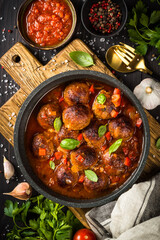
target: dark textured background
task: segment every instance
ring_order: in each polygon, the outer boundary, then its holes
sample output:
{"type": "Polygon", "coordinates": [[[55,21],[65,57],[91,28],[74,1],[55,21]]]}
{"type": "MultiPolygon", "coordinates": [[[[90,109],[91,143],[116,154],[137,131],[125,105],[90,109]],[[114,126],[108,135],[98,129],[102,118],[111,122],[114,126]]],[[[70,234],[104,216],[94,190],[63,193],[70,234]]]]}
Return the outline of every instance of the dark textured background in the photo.
{"type": "MultiPolygon", "coordinates": [[[[18,9],[23,0],[0,0],[0,57],[11,48],[18,40],[26,45],[21,38],[18,31],[14,26],[16,26],[16,18],[18,9]],[[14,32],[8,33],[9,28],[14,32]],[[4,33],[2,33],[2,29],[6,29],[4,33]]],[[[0,134],[0,170],[3,171],[3,155],[14,164],[16,171],[16,177],[7,184],[4,178],[3,173],[0,173],[0,240],[5,239],[5,234],[11,226],[11,224],[9,227],[10,219],[3,214],[4,204],[6,199],[14,199],[7,196],[3,196],[2,193],[11,191],[18,183],[24,181],[24,179],[17,165],[12,146],[6,141],[4,137],[0,134]]],[[[83,40],[104,63],[108,68],[105,58],[105,53],[108,48],[113,45],[117,44],[121,41],[134,46],[129,40],[126,28],[117,36],[113,38],[96,38],[92,36],[86,31],[82,25],[80,17],[80,13],[82,5],[84,1],[82,0],[71,0],[73,3],[77,12],[78,20],[75,33],[70,41],[76,38],[83,40]]],[[[17,91],[19,87],[7,73],[0,66],[0,107],[17,91]]],[[[115,74],[117,78],[121,79],[131,90],[144,79],[147,75],[140,72],[136,72],[127,74],[121,74],[117,72],[115,74]]],[[[26,46],[37,58],[41,63],[46,64],[51,58],[53,56],[59,52],[62,48],[57,49],[59,50],[45,51],[38,51],[28,46],[26,46]]],[[[153,58],[152,53],[157,55],[157,51],[153,48],[150,48],[145,58],[147,67],[154,72],[157,76],[160,75],[160,66],[158,66],[157,61],[153,58]]],[[[150,112],[156,119],[156,120],[160,122],[160,106],[150,112]]],[[[136,1],[134,0],[126,0],[126,2],[129,12],[134,5],[136,1]]],[[[160,6],[155,4],[150,4],[148,0],[142,2],[145,2],[151,10],[153,7],[158,10],[160,6]]]]}

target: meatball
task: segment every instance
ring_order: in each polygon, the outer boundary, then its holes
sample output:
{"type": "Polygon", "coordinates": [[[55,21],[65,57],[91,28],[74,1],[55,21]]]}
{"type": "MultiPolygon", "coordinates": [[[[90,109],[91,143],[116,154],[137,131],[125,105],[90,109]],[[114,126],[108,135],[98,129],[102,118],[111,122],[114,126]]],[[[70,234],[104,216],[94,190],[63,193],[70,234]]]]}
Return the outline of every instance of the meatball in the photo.
{"type": "Polygon", "coordinates": [[[118,111],[117,109],[112,102],[111,96],[112,98],[112,93],[110,92],[106,92],[105,90],[101,90],[98,95],[101,94],[104,94],[106,98],[106,101],[102,104],[98,103],[97,98],[98,96],[95,99],[92,106],[92,109],[96,117],[100,119],[108,119],[112,118],[111,113],[113,109],[117,111],[118,111]]]}
{"type": "Polygon", "coordinates": [[[92,116],[92,114],[90,110],[87,106],[78,104],[69,107],[64,110],[62,115],[64,124],[65,124],[65,127],[70,129],[71,130],[80,130],[88,126],[91,120],[92,116]]]}
{"type": "Polygon", "coordinates": [[[109,154],[109,150],[107,149],[102,155],[102,159],[105,165],[105,170],[108,174],[109,175],[119,175],[124,172],[125,172],[125,168],[126,168],[124,164],[125,160],[125,155],[122,153],[117,153],[119,154],[113,153],[110,155],[109,154]]]}
{"type": "Polygon", "coordinates": [[[50,103],[48,104],[47,104],[41,107],[41,108],[38,114],[37,119],[37,120],[41,127],[45,129],[53,127],[53,123],[56,117],[60,117],[61,115],[59,108],[60,107],[56,104],[50,103]]]}
{"type": "Polygon", "coordinates": [[[55,179],[57,182],[61,187],[65,187],[70,186],[68,187],[73,187],[77,182],[78,177],[77,174],[72,173],[72,172],[68,167],[67,165],[62,164],[60,165],[56,168],[56,170],[54,174],[55,179]]]}
{"type": "Polygon", "coordinates": [[[81,146],[78,150],[74,151],[72,151],[70,156],[72,165],[72,170],[75,172],[85,169],[86,169],[96,164],[98,160],[96,153],[94,149],[86,146],[81,146]]]}
{"type": "Polygon", "coordinates": [[[54,147],[53,142],[51,138],[47,138],[44,134],[41,133],[34,136],[32,143],[32,148],[34,156],[39,157],[43,159],[48,159],[53,155],[54,151],[54,147]]]}
{"type": "Polygon", "coordinates": [[[105,143],[105,136],[99,137],[98,132],[99,125],[96,123],[91,124],[93,123],[91,123],[83,132],[83,136],[85,141],[87,142],[88,146],[97,148],[101,148],[105,143]]]}
{"type": "Polygon", "coordinates": [[[58,133],[57,136],[60,143],[63,139],[68,138],[77,139],[78,135],[79,135],[79,131],[74,130],[76,131],[70,130],[63,125],[61,129],[58,133]]]}
{"type": "Polygon", "coordinates": [[[79,82],[75,82],[77,83],[72,83],[65,88],[64,95],[64,99],[67,103],[69,106],[77,104],[87,104],[89,101],[89,89],[87,85],[87,84],[79,82]]]}
{"type": "Polygon", "coordinates": [[[131,138],[133,136],[134,130],[131,124],[130,119],[124,116],[120,117],[116,119],[111,120],[109,123],[108,128],[113,138],[122,138],[126,140],[127,139],[131,138]]]}
{"type": "Polygon", "coordinates": [[[96,172],[98,179],[98,181],[96,182],[94,182],[90,180],[85,176],[84,182],[83,184],[86,191],[90,192],[97,191],[101,191],[105,189],[107,187],[109,179],[108,178],[106,175],[106,174],[98,172],[96,172]]]}

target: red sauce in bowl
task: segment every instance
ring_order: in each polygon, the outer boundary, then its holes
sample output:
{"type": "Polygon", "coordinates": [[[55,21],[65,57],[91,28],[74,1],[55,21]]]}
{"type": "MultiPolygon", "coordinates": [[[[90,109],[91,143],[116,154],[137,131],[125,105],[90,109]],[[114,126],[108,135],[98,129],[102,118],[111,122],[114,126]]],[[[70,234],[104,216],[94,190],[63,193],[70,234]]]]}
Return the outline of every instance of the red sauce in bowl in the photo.
{"type": "Polygon", "coordinates": [[[56,45],[63,41],[66,38],[70,31],[72,26],[72,13],[66,1],[64,0],[35,0],[29,7],[26,13],[25,22],[25,26],[27,33],[28,36],[30,40],[42,47],[47,46],[51,46],[56,45]]]}

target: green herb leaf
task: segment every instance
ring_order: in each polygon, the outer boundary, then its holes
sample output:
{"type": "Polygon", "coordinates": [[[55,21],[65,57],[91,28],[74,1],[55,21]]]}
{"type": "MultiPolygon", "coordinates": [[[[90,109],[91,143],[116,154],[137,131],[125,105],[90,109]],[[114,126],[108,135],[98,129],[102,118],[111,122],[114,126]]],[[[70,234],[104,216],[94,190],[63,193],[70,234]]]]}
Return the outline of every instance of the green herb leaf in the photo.
{"type": "Polygon", "coordinates": [[[33,230],[37,230],[39,227],[39,225],[35,219],[32,220],[31,218],[29,221],[29,225],[33,230]]]}
{"type": "Polygon", "coordinates": [[[146,14],[142,13],[141,15],[140,22],[143,26],[148,27],[149,18],[148,17],[146,14]]]}
{"type": "Polygon", "coordinates": [[[101,104],[104,104],[106,100],[106,96],[103,94],[99,94],[97,97],[97,102],[101,104]]]}
{"type": "Polygon", "coordinates": [[[109,155],[111,155],[111,153],[116,151],[120,146],[122,142],[122,139],[118,139],[117,141],[112,144],[109,148],[109,155]]]}
{"type": "Polygon", "coordinates": [[[158,138],[158,140],[156,142],[156,148],[159,149],[160,149],[160,138],[158,138]]]}
{"type": "Polygon", "coordinates": [[[153,11],[150,17],[150,24],[154,24],[160,21],[160,11],[153,11]]]}
{"type": "Polygon", "coordinates": [[[54,128],[57,132],[60,131],[62,125],[62,121],[61,121],[60,117],[59,117],[55,119],[54,122],[54,128]]]}
{"type": "Polygon", "coordinates": [[[136,49],[136,53],[138,53],[142,55],[146,55],[148,47],[147,44],[141,44],[134,49],[136,49]]]}
{"type": "Polygon", "coordinates": [[[17,202],[13,203],[12,201],[8,200],[6,200],[5,203],[4,213],[6,216],[13,217],[13,211],[15,208],[16,210],[18,205],[17,202]]]}
{"type": "Polygon", "coordinates": [[[55,168],[55,163],[52,161],[50,161],[49,164],[51,169],[54,170],[55,168]]]}
{"type": "Polygon", "coordinates": [[[70,52],[69,54],[72,60],[79,65],[83,67],[88,67],[94,65],[93,58],[90,56],[91,55],[85,52],[79,51],[72,51],[74,52],[70,52]]]}
{"type": "Polygon", "coordinates": [[[101,137],[106,133],[107,129],[106,125],[101,125],[98,129],[98,133],[99,137],[101,137]]]}
{"type": "Polygon", "coordinates": [[[60,146],[63,148],[68,150],[72,150],[76,148],[80,143],[80,141],[73,139],[65,139],[61,141],[60,146]]]}
{"type": "Polygon", "coordinates": [[[147,8],[143,2],[141,1],[143,0],[139,0],[136,5],[135,8],[135,9],[138,14],[141,13],[139,14],[143,13],[146,13],[147,12],[147,8]]]}
{"type": "Polygon", "coordinates": [[[97,182],[98,180],[98,178],[95,172],[91,170],[85,170],[85,175],[90,181],[97,182]]]}

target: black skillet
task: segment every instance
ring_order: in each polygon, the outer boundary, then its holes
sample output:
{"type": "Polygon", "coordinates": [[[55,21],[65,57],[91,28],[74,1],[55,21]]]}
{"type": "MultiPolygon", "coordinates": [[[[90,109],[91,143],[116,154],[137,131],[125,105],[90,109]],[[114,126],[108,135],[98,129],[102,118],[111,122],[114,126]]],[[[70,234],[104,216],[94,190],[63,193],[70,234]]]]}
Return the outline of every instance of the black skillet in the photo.
{"type": "Polygon", "coordinates": [[[40,84],[27,98],[23,104],[19,112],[15,126],[14,135],[14,145],[15,155],[19,166],[25,178],[37,192],[54,201],[67,206],[77,207],[81,208],[85,208],[99,206],[114,200],[124,192],[130,188],[136,181],[140,175],[144,168],[149,151],[150,143],[150,135],[148,121],[145,113],[140,103],[134,95],[129,89],[129,88],[116,79],[109,76],[105,74],[98,72],[86,70],[79,70],[75,71],[71,71],[54,76],[40,84]],[[35,175],[28,161],[25,146],[24,140],[25,136],[25,132],[28,120],[32,112],[36,105],[44,95],[52,89],[63,83],[81,80],[79,79],[84,79],[95,80],[106,83],[111,86],[120,88],[123,92],[137,109],[141,116],[143,123],[143,142],[142,151],[138,167],[135,170],[126,182],[122,186],[115,190],[110,194],[103,197],[98,198],[94,199],[76,199],[64,196],[55,192],[42,183],[40,179],[35,175]]]}

